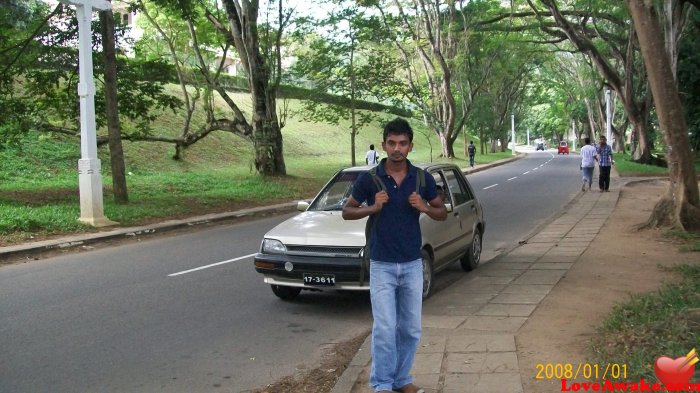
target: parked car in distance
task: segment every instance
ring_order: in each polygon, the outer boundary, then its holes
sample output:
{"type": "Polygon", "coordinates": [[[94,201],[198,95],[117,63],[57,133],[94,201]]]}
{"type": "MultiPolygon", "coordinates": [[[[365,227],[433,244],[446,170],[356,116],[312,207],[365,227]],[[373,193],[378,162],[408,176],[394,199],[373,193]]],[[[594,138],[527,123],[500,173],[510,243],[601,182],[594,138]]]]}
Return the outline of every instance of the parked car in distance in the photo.
{"type": "Polygon", "coordinates": [[[536,144],[536,151],[542,150],[540,151],[545,151],[545,148],[544,143],[541,142],[536,144]]]}
{"type": "Polygon", "coordinates": [[[569,151],[568,142],[564,141],[560,141],[558,148],[558,154],[569,154],[569,151]]]}
{"type": "MultiPolygon", "coordinates": [[[[373,166],[364,166],[344,169],[336,173],[311,202],[301,201],[296,208],[303,212],[278,225],[265,234],[259,251],[254,258],[255,270],[263,275],[263,281],[271,286],[272,292],[281,299],[292,300],[303,290],[369,290],[369,268],[363,258],[365,246],[365,220],[343,220],[342,209],[350,196],[353,184],[357,178],[373,166]]],[[[442,188],[448,215],[446,221],[436,221],[421,213],[420,220],[422,235],[423,283],[423,299],[429,297],[433,289],[434,274],[458,261],[465,272],[479,266],[482,247],[482,238],[485,228],[483,210],[465,176],[457,166],[452,164],[428,164],[419,166],[435,179],[438,186],[442,188]]]]}

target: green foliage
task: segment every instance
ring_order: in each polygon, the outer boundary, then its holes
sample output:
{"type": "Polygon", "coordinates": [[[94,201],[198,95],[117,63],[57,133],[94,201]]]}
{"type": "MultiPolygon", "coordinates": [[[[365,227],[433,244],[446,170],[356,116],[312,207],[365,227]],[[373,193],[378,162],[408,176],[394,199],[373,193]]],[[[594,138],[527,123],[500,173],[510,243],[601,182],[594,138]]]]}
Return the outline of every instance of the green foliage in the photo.
{"type": "Polygon", "coordinates": [[[677,73],[679,92],[682,101],[692,148],[697,152],[700,148],[700,107],[700,44],[696,38],[700,32],[700,10],[691,7],[688,28],[681,41],[680,46],[677,73]]]}
{"type": "MultiPolygon", "coordinates": [[[[0,145],[17,142],[23,132],[42,130],[60,125],[61,129],[68,133],[77,133],[79,126],[79,101],[76,94],[78,81],[78,59],[74,44],[77,38],[77,27],[73,8],[59,5],[52,13],[45,7],[35,7],[37,11],[27,16],[27,28],[14,35],[12,40],[0,42],[0,49],[7,57],[1,56],[0,67],[5,71],[0,82],[0,145]]],[[[164,109],[177,110],[181,105],[180,99],[164,93],[163,86],[173,75],[172,67],[161,60],[132,60],[125,57],[118,57],[118,86],[120,117],[133,127],[124,127],[124,133],[149,133],[150,125],[155,119],[154,113],[164,109]]],[[[96,121],[98,128],[105,124],[104,98],[101,80],[103,62],[100,53],[94,52],[93,57],[96,81],[95,107],[96,121]]],[[[97,46],[101,41],[96,21],[93,25],[93,41],[97,46]]],[[[124,32],[122,28],[116,32],[119,37],[123,37],[124,32]]],[[[0,24],[0,35],[3,30],[0,24]]]]}
{"type": "Polygon", "coordinates": [[[297,21],[298,28],[292,36],[299,45],[295,53],[297,60],[291,70],[291,75],[295,80],[302,81],[311,86],[313,91],[322,94],[333,95],[344,99],[346,104],[327,101],[323,102],[313,99],[305,100],[303,109],[299,114],[314,122],[326,122],[337,125],[342,120],[350,120],[355,113],[358,128],[376,120],[376,115],[370,112],[358,113],[356,101],[397,102],[401,99],[401,86],[396,77],[398,63],[386,45],[388,33],[378,18],[367,16],[365,12],[356,6],[342,4],[325,19],[319,20],[304,18],[297,21]],[[311,32],[320,28],[321,32],[311,32]]]}
{"type": "Polygon", "coordinates": [[[615,307],[593,340],[593,350],[599,364],[619,363],[628,365],[627,380],[638,380],[642,378],[648,380],[655,380],[653,365],[658,356],[680,356],[686,353],[692,348],[700,347],[700,332],[697,328],[698,321],[694,320],[686,313],[690,309],[700,307],[700,265],[696,264],[680,264],[672,269],[676,274],[676,279],[673,285],[666,285],[657,292],[632,296],[629,301],[615,307]]]}

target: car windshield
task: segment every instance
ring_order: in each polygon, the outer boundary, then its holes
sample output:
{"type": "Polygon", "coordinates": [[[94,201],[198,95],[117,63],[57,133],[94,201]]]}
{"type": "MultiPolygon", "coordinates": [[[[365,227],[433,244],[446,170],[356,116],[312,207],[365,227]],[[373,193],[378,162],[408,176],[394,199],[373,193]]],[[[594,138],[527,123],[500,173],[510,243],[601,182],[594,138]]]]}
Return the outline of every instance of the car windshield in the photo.
{"type": "Polygon", "coordinates": [[[352,171],[338,173],[320,192],[306,211],[341,211],[350,195],[352,190],[352,186],[356,179],[360,176],[362,172],[352,171]]]}

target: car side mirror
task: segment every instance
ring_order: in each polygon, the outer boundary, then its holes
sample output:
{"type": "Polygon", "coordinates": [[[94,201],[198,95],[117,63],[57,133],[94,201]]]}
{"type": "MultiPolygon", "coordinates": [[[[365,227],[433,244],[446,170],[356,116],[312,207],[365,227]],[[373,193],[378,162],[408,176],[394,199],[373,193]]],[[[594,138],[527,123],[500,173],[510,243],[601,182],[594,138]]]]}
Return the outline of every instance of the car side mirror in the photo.
{"type": "Polygon", "coordinates": [[[307,210],[309,208],[310,204],[308,201],[298,201],[297,206],[297,210],[303,212],[307,210]]]}

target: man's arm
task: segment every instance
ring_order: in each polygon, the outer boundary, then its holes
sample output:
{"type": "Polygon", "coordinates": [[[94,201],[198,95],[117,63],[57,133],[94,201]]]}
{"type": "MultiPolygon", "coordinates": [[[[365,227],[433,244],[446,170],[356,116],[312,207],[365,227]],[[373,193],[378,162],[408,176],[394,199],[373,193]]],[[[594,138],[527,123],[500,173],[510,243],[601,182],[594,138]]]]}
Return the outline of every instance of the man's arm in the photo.
{"type": "Polygon", "coordinates": [[[353,196],[350,196],[345,206],[343,207],[342,214],[343,219],[348,220],[356,220],[361,219],[375,213],[380,212],[384,205],[388,200],[388,194],[384,191],[380,191],[375,196],[375,203],[370,206],[361,206],[361,203],[356,200],[353,196]]]}

